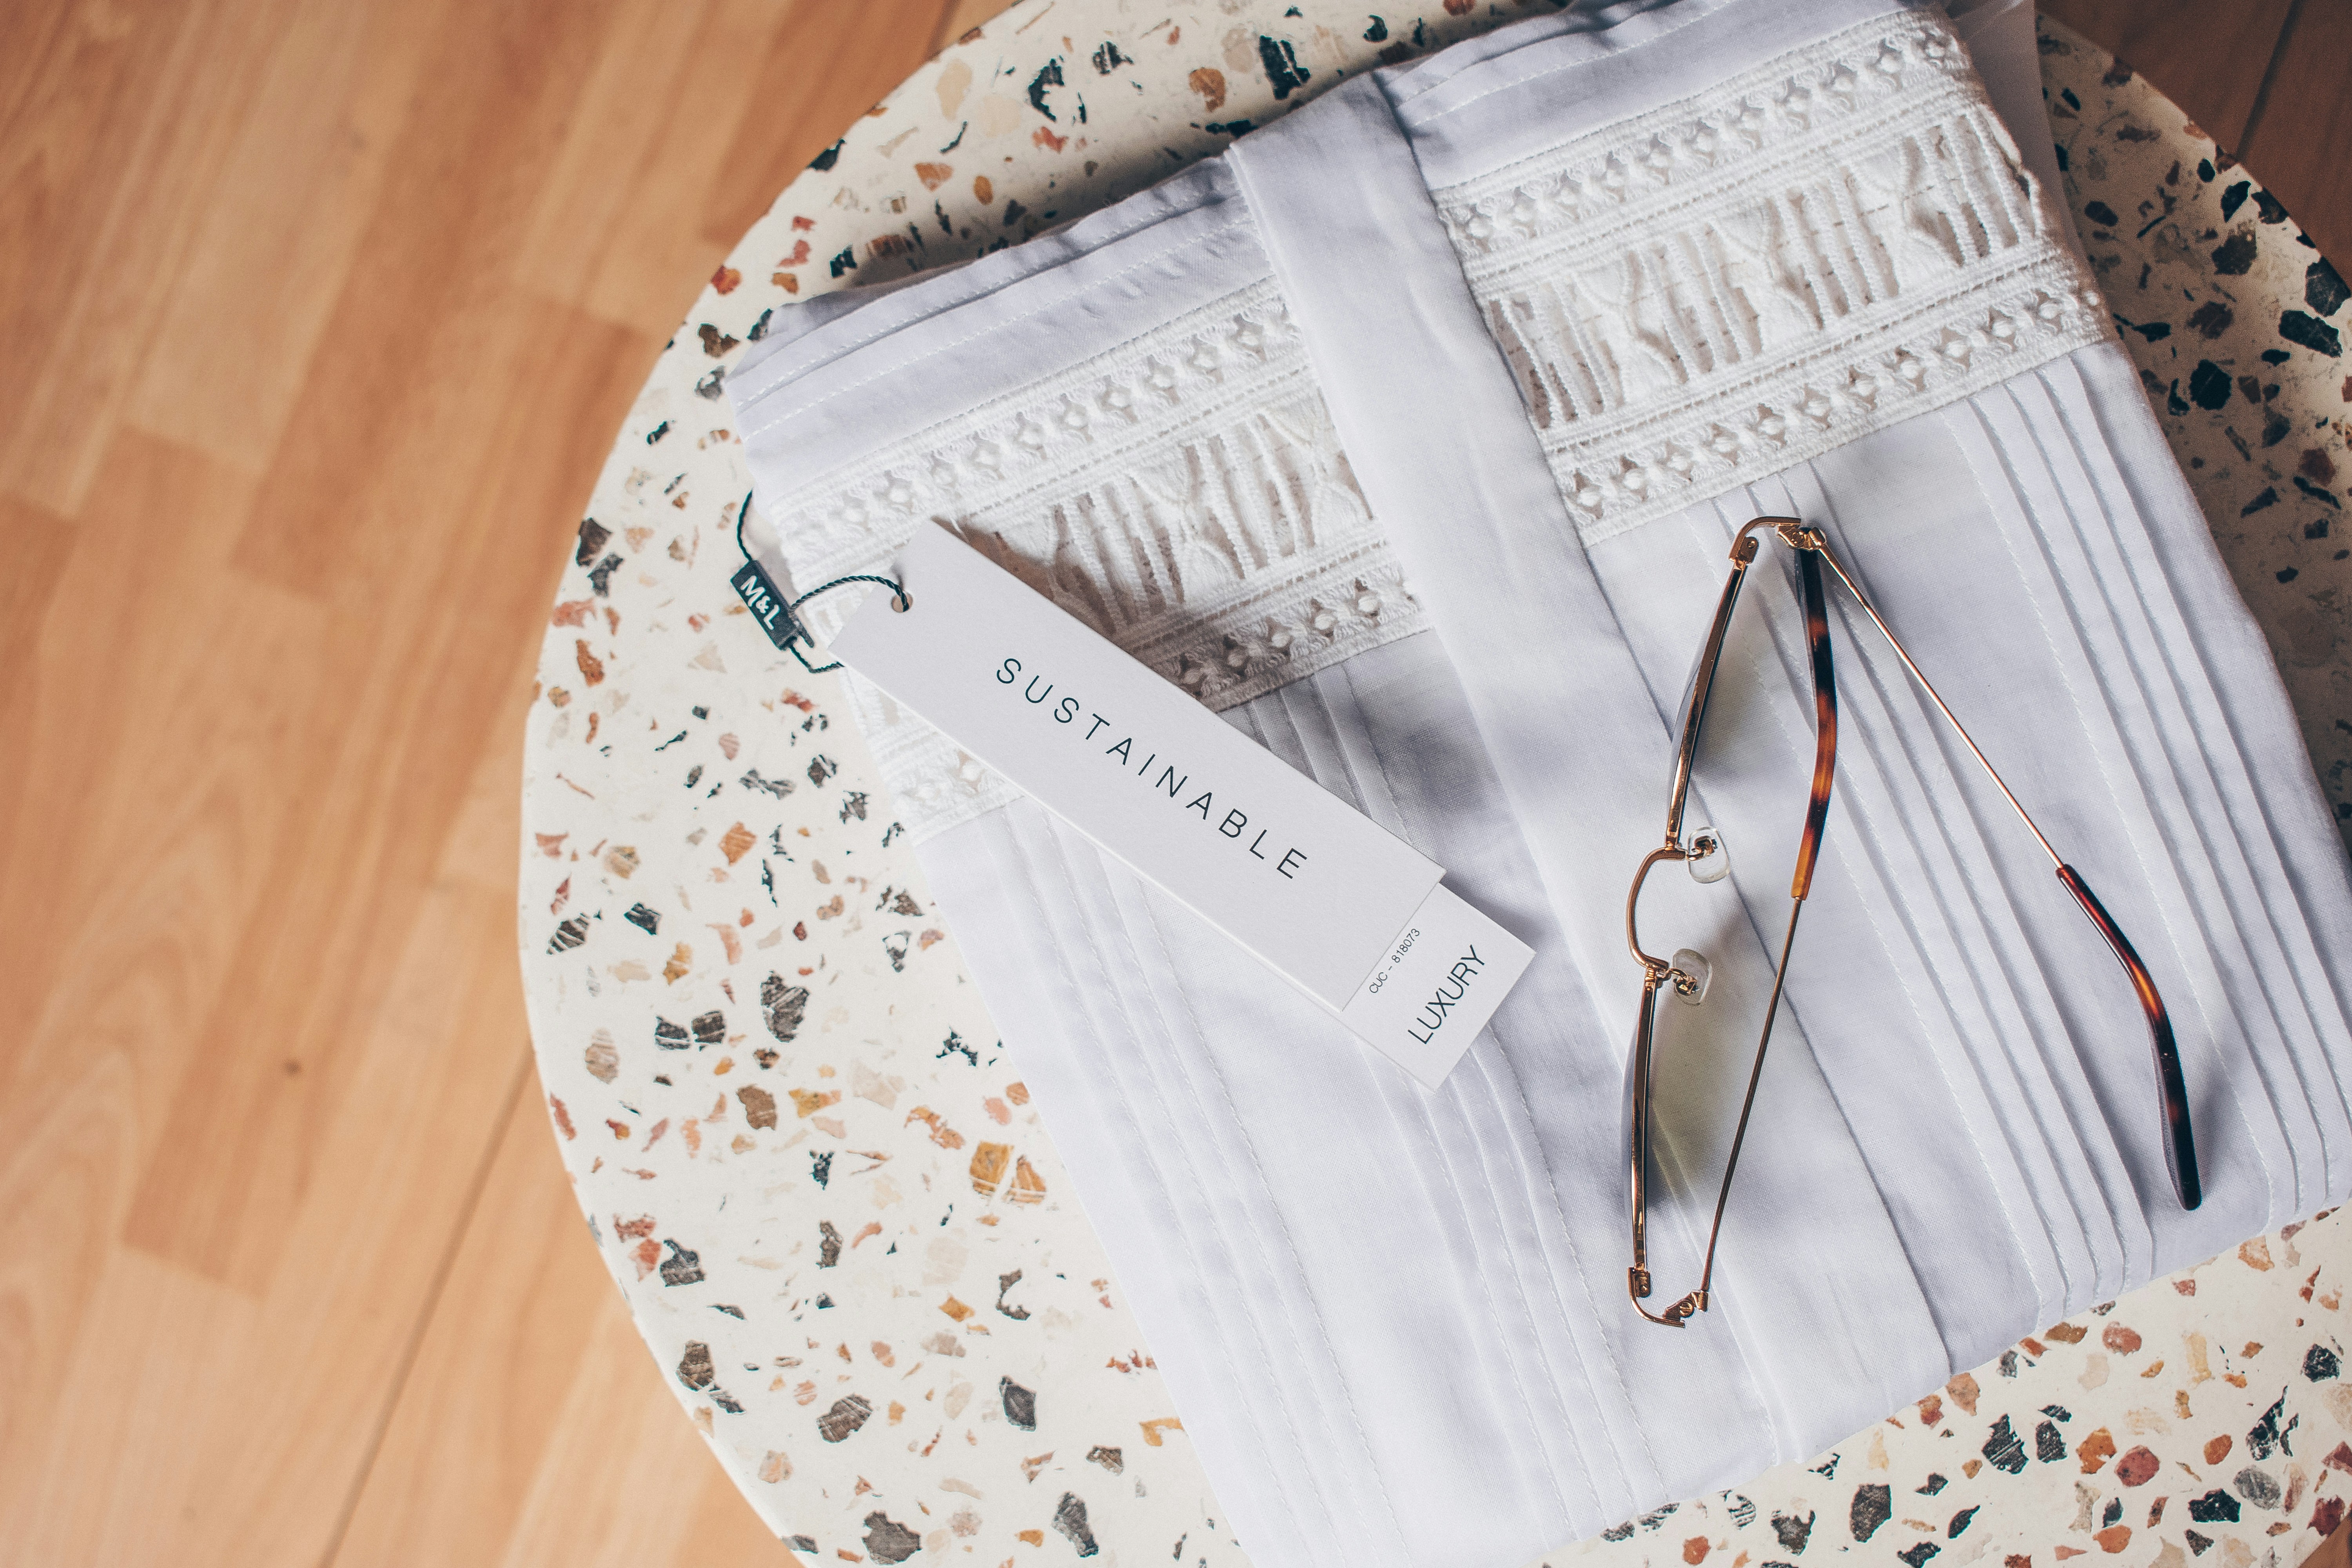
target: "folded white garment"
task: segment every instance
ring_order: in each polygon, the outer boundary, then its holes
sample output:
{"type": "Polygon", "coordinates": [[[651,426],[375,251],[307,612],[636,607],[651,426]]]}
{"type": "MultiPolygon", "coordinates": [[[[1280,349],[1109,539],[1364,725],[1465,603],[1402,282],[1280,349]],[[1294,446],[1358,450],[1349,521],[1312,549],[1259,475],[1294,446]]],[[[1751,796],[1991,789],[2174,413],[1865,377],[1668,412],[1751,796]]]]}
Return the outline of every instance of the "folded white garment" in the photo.
{"type": "MultiPolygon", "coordinates": [[[[1537,962],[1439,1092],[1424,1092],[1269,972],[867,685],[845,679],[940,900],[1110,1253],[1240,1539],[1261,1564],[1505,1563],[1824,1447],[2043,1324],[2352,1192],[2344,965],[2352,884],[2265,645],[2234,593],[2053,202],[2027,9],[1871,0],[1674,0],[1568,10],[1342,86],[1207,163],[1056,234],[900,288],[827,297],[793,312],[730,382],[775,563],[802,585],[883,569],[917,527],[948,526],[1448,869],[1447,883],[1534,946],[1537,962]],[[1820,525],[2060,849],[2099,889],[2165,990],[2190,1089],[2206,1203],[2184,1213],[2168,1185],[2147,1028],[2124,976],[2038,850],[1849,599],[1833,595],[1842,742],[1826,845],[1726,1220],[1711,1310],[1677,1331],[1633,1312],[1621,1095],[1642,972],[1624,951],[1624,889],[1663,822],[1678,701],[1743,521],[1766,513],[1820,525]]],[[[1727,884],[1654,876],[1643,922],[1710,957],[1708,1000],[1669,1019],[1651,1258],[1666,1300],[1692,1285],[1777,951],[1814,748],[1810,668],[1791,580],[1769,552],[1728,644],[1693,806],[1731,848],[1727,884]]]]}

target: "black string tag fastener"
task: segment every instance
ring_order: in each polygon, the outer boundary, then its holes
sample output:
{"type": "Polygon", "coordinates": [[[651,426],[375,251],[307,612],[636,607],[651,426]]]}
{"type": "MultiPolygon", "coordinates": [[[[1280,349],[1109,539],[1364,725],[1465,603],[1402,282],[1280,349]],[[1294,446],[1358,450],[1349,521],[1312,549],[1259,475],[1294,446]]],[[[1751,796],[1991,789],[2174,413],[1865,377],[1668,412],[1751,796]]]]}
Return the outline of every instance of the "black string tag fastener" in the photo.
{"type": "Polygon", "coordinates": [[[876,575],[854,574],[831,580],[789,601],[764,566],[749,551],[743,541],[743,529],[753,496],[748,492],[739,510],[737,531],[739,548],[744,555],[743,564],[730,577],[730,584],[773,646],[791,654],[813,675],[842,668],[839,660],[813,666],[803,648],[815,647],[814,636],[795,613],[801,605],[822,594],[855,582],[875,583],[891,589],[900,612],[911,607],[911,596],[897,580],[876,575]]]}

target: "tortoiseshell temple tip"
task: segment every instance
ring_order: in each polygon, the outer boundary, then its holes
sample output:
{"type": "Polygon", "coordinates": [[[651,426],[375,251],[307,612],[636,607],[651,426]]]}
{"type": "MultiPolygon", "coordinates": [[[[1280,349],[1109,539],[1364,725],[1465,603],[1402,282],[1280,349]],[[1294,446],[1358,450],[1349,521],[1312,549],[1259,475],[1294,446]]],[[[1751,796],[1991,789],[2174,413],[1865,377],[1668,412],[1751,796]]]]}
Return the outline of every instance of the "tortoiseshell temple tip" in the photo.
{"type": "Polygon", "coordinates": [[[2176,1196],[2184,1211],[2200,1207],[2202,1195],[2185,1080],[2167,1009],[2148,973],[2131,944],[2081,876],[2070,867],[2061,863],[2056,873],[2100,931],[2125,969],[2139,998],[2150,1027],[2159,1092],[2167,1125],[2166,1162],[2176,1196]]]}

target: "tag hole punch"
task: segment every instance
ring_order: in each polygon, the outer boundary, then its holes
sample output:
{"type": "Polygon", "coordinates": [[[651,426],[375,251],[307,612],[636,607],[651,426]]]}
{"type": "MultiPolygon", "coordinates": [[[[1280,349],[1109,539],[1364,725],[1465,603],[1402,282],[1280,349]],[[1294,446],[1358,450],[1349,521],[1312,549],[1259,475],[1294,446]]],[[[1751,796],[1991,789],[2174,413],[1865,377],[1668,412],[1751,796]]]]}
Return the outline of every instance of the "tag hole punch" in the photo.
{"type": "Polygon", "coordinates": [[[904,614],[912,607],[911,594],[896,579],[872,574],[849,574],[828,581],[787,602],[773,579],[744,542],[743,532],[753,498],[748,492],[738,511],[737,540],[745,563],[730,581],[743,602],[775,647],[789,650],[810,674],[826,673],[843,668],[838,659],[821,665],[811,664],[803,648],[815,647],[814,637],[797,613],[802,605],[816,596],[856,582],[871,583],[889,588],[893,613],[904,614]]]}

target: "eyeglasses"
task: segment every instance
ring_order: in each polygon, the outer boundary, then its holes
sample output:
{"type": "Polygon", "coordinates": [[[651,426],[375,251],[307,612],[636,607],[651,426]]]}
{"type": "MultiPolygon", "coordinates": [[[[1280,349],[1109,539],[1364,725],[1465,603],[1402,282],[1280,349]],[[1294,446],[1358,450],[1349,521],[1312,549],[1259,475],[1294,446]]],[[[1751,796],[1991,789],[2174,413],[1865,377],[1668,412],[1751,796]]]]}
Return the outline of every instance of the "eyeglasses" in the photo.
{"type": "Polygon", "coordinates": [[[1783,989],[1790,951],[1818,859],[1834,774],[1837,738],[1836,692],[1822,569],[1825,565],[1888,643],[1929,700],[1950,725],[2054,865],[2058,875],[2126,970],[2148,1023],[2166,1128],[2163,1149],[2175,1196],[2185,1210],[2202,1202],[2186,1089],[2167,1011],[2152,979],[2132,945],[2080,874],[2063,861],[1829,547],[1822,532],[1794,519],[1762,517],[1744,525],[1731,544],[1731,569],[1685,698],[1663,845],[1646,854],[1634,876],[1626,902],[1627,944],[1643,971],[1638,1022],[1626,1077],[1626,1142],[1630,1152],[1633,1258],[1628,1288],[1637,1311],[1649,1321],[1678,1328],[1706,1307],[1717,1238],[1783,989]],[[1666,961],[1643,951],[1635,922],[1640,895],[1653,867],[1683,861],[1700,882],[1719,882],[1729,868],[1720,834],[1700,826],[1685,837],[1685,809],[1707,707],[1744,578],[1767,534],[1795,552],[1809,639],[1818,741],[1810,799],[1791,884],[1792,907],[1736,1130],[1725,1164],[1698,1287],[1657,1314],[1643,1304],[1653,1292],[1646,1254],[1657,1001],[1663,989],[1696,1005],[1706,992],[1709,971],[1704,956],[1686,949],[1666,961]]]}

